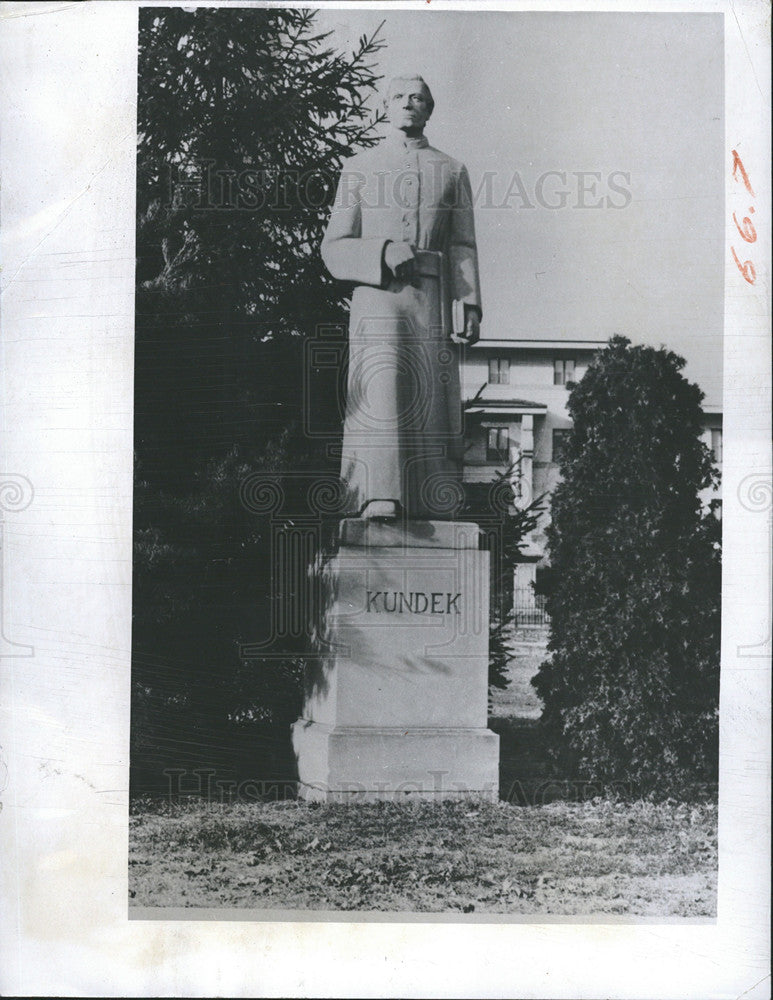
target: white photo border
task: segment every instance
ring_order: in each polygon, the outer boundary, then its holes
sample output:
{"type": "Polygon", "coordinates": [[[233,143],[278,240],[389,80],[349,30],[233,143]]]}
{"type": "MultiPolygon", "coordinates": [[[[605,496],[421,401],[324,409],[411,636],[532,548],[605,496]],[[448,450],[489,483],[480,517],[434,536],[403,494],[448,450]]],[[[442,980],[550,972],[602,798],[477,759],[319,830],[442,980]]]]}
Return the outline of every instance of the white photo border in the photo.
{"type": "MultiPolygon", "coordinates": [[[[130,662],[137,27],[138,4],[6,3],[0,13],[2,222],[2,402],[3,474],[19,476],[20,504],[29,483],[28,505],[4,516],[3,635],[20,648],[0,660],[2,749],[3,963],[0,986],[7,995],[355,996],[690,997],[768,997],[771,583],[770,326],[770,233],[762,229],[753,250],[757,283],[748,285],[729,253],[738,240],[731,212],[746,205],[732,174],[732,150],[737,149],[754,184],[757,221],[770,220],[770,83],[769,5],[762,0],[683,4],[472,3],[431,0],[431,10],[717,12],[725,15],[726,158],[727,162],[724,371],[723,582],[718,914],[716,922],[475,921],[419,918],[398,923],[353,916],[268,921],[228,912],[211,919],[129,920],[127,905],[128,770],[130,662]]],[[[427,9],[424,1],[358,4],[391,11],[427,9]]]]}

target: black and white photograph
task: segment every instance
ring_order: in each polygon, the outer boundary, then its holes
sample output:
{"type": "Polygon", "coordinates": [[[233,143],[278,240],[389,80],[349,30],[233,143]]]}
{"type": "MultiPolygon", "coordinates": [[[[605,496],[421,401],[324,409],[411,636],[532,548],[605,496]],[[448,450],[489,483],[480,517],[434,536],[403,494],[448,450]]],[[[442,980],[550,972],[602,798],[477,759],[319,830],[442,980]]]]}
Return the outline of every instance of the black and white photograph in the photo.
{"type": "Polygon", "coordinates": [[[6,945],[13,958],[2,991],[73,995],[726,996],[767,996],[771,590],[769,66],[764,4],[613,5],[608,9],[426,3],[4,4],[3,75],[3,470],[0,488],[2,743],[6,945]]]}
{"type": "Polygon", "coordinates": [[[722,19],[717,15],[366,11],[143,8],[139,16],[130,894],[133,907],[229,907],[396,912],[714,917],[716,912],[721,533],[724,136],[722,19]]]}

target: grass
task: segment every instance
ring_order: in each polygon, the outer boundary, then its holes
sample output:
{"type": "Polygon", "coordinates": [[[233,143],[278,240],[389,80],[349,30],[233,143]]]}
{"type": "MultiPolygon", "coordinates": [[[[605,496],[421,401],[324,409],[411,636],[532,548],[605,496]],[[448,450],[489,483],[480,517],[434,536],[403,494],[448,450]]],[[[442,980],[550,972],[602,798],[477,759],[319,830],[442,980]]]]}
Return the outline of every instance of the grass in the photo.
{"type": "Polygon", "coordinates": [[[292,802],[225,804],[140,805],[131,819],[130,891],[132,906],[235,907],[239,908],[539,914],[650,915],[678,917],[712,916],[715,911],[717,849],[715,804],[627,803],[599,799],[584,803],[556,802],[542,806],[522,807],[503,802],[312,804],[292,802]]]}

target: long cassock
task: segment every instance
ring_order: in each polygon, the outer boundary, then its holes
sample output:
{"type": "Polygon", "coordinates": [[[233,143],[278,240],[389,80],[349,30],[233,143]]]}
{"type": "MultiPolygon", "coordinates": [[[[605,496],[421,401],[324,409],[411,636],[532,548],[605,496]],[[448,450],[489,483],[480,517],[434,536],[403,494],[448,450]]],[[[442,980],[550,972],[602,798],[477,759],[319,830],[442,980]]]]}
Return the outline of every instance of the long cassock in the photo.
{"type": "Polygon", "coordinates": [[[323,260],[333,277],[354,283],[349,328],[349,370],[341,474],[347,488],[347,512],[358,514],[370,500],[398,500],[408,517],[441,519],[451,517],[458,501],[463,445],[463,431],[459,379],[459,347],[450,340],[454,299],[458,313],[465,305],[481,308],[471,189],[465,165],[429,145],[427,138],[406,138],[399,133],[344,163],[336,198],[321,249],[323,260]],[[396,280],[384,263],[385,246],[392,241],[411,243],[417,250],[415,276],[409,282],[396,280]]]}

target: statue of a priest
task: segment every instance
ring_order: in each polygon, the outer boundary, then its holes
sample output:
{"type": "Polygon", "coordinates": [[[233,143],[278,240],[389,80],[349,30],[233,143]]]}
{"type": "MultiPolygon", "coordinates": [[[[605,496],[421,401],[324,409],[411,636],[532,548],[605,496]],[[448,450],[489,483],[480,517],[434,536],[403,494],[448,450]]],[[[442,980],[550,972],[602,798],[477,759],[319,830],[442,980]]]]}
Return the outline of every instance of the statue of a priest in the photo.
{"type": "Polygon", "coordinates": [[[430,145],[423,131],[435,105],[430,91],[421,76],[392,79],[385,102],[392,131],[378,146],[354,156],[344,164],[321,253],[332,276],[353,283],[349,332],[349,370],[341,473],[347,489],[349,513],[368,518],[444,519],[453,516],[453,494],[461,480],[463,429],[459,379],[459,344],[472,344],[478,339],[481,309],[471,189],[465,165],[430,145]]]}

